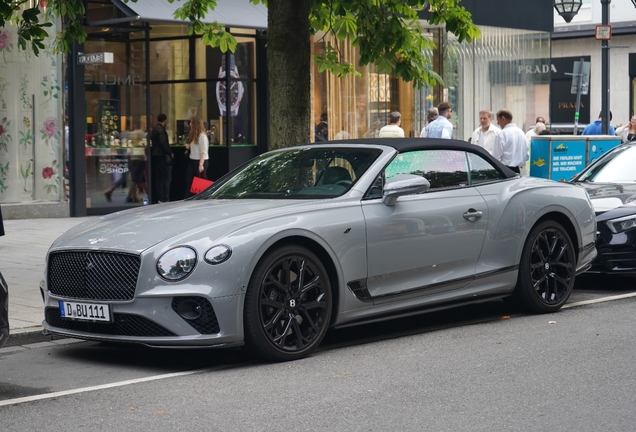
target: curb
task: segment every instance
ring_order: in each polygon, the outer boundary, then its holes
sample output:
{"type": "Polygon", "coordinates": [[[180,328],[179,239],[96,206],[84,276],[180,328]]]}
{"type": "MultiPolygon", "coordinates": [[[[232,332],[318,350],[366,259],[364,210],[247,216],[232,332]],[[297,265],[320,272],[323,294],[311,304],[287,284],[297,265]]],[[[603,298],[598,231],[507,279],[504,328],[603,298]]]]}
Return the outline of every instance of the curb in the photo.
{"type": "Polygon", "coordinates": [[[49,342],[53,340],[64,339],[67,337],[54,335],[45,335],[43,332],[43,327],[34,327],[31,329],[20,329],[20,331],[15,333],[10,333],[8,338],[3,348],[25,345],[42,342],[49,342]]]}

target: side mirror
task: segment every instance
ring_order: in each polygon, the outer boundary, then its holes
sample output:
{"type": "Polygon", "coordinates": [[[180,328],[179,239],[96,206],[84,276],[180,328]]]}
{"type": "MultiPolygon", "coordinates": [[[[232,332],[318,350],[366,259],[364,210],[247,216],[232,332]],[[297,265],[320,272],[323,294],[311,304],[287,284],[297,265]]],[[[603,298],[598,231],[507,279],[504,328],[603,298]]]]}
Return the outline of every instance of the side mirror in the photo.
{"type": "Polygon", "coordinates": [[[393,206],[399,197],[401,196],[417,194],[426,191],[430,189],[430,183],[424,178],[420,176],[409,174],[399,174],[386,181],[383,191],[383,203],[388,206],[393,206]]]}

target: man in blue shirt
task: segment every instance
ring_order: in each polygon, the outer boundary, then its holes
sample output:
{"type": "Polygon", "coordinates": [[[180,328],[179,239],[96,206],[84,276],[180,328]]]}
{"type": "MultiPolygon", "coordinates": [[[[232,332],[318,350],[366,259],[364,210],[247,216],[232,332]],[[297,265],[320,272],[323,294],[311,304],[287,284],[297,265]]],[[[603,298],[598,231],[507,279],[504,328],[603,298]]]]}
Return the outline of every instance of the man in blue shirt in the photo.
{"type": "Polygon", "coordinates": [[[450,104],[446,102],[443,102],[438,105],[439,116],[432,122],[428,125],[427,134],[427,138],[435,138],[452,139],[453,126],[449,119],[451,116],[453,111],[450,104]]]}
{"type": "MultiPolygon", "coordinates": [[[[602,120],[603,112],[601,111],[597,120],[592,123],[588,124],[583,130],[582,135],[602,135],[602,120]]],[[[609,135],[615,135],[615,130],[613,126],[609,125],[609,135]]],[[[610,110],[609,118],[611,122],[612,119],[612,112],[610,110]]]]}

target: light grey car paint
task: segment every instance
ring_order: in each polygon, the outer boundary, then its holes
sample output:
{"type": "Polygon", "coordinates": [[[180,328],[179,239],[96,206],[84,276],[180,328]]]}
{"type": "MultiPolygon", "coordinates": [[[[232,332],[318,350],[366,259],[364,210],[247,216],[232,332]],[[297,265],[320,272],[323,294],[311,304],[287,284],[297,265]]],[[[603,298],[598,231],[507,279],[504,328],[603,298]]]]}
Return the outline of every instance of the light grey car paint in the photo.
{"type": "MultiPolygon", "coordinates": [[[[150,316],[159,324],[176,333],[177,337],[132,337],[85,334],[73,330],[57,329],[43,321],[45,330],[76,337],[103,340],[138,342],[153,346],[233,346],[243,344],[243,307],[245,291],[253,271],[262,255],[279,241],[296,237],[310,240],[323,249],[333,263],[338,301],[332,326],[340,326],[372,319],[380,314],[406,312],[423,305],[433,309],[451,300],[468,302],[513,292],[522,248],[529,230],[549,211],[563,213],[576,226],[577,238],[573,239],[578,249],[588,251],[579,256],[577,267],[584,268],[594,257],[595,219],[589,199],[583,189],[549,180],[519,177],[481,185],[400,197],[393,206],[384,205],[381,198],[364,200],[364,194],[397,151],[391,147],[365,146],[382,149],[382,155],[345,196],[325,200],[220,200],[175,202],[144,207],[105,216],[72,229],[56,240],[49,251],[95,250],[133,253],[141,256],[141,266],[134,300],[111,302],[113,311],[150,316]],[[221,333],[213,335],[201,335],[181,319],[170,307],[171,297],[200,294],[210,300],[219,320],[221,333]],[[156,261],[164,252],[181,245],[188,245],[196,251],[198,260],[193,273],[179,282],[167,282],[157,275],[156,261]],[[210,265],[202,259],[209,249],[219,243],[232,247],[232,257],[220,265],[210,265]],[[371,300],[358,298],[348,286],[351,281],[367,280],[371,300]],[[384,294],[405,293],[385,299],[384,294]],[[556,203],[547,208],[545,202],[556,203]]],[[[56,307],[60,298],[51,295],[43,283],[45,306],[56,307]]]]}

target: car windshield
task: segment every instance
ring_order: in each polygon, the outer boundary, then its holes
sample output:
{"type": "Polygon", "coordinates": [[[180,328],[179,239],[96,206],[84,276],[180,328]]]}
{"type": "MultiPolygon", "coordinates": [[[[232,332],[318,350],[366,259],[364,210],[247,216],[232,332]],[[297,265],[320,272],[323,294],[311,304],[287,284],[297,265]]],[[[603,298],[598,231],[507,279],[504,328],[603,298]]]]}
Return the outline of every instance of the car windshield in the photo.
{"type": "Polygon", "coordinates": [[[581,175],[576,181],[580,181],[600,183],[636,183],[636,146],[631,145],[617,148],[605,155],[596,163],[592,165],[585,171],[581,175]]]}
{"type": "Polygon", "coordinates": [[[339,146],[334,148],[327,147],[313,148],[293,148],[283,151],[266,153],[252,160],[240,168],[222,178],[212,186],[200,194],[194,199],[302,199],[331,198],[340,196],[347,192],[371,165],[382,152],[378,149],[347,148],[339,146]]]}

